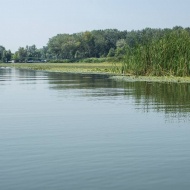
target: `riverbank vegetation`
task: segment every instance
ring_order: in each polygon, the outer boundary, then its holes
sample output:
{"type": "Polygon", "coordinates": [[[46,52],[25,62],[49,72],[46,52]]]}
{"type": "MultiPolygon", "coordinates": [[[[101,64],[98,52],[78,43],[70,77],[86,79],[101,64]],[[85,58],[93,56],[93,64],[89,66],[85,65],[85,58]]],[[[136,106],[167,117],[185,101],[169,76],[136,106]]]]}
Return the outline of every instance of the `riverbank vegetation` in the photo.
{"type": "MultiPolygon", "coordinates": [[[[12,58],[14,62],[23,63],[27,62],[31,63],[38,62],[63,63],[77,63],[81,66],[79,63],[89,63],[88,66],[91,67],[90,63],[103,63],[110,62],[112,66],[111,72],[124,75],[138,75],[145,76],[143,75],[164,76],[168,75],[173,76],[190,76],[190,28],[183,28],[177,26],[171,29],[155,29],[147,28],[142,30],[132,31],[120,31],[115,29],[99,30],[95,30],[72,34],[59,34],[49,39],[47,45],[40,49],[37,49],[35,45],[23,47],[21,47],[12,55],[10,51],[0,48],[0,61],[7,62],[12,58]]],[[[101,71],[101,64],[97,66],[101,71]]]]}
{"type": "Polygon", "coordinates": [[[134,75],[151,75],[162,76],[166,75],[183,76],[190,76],[190,34],[187,30],[180,29],[174,30],[169,32],[165,34],[160,38],[155,38],[151,39],[147,38],[143,39],[146,40],[140,44],[135,44],[135,46],[131,48],[128,45],[126,48],[126,52],[122,68],[122,72],[127,72],[131,71],[134,75]]]}
{"type": "MultiPolygon", "coordinates": [[[[20,69],[26,69],[44,71],[57,72],[61,72],[70,73],[68,72],[75,73],[95,73],[102,74],[100,73],[107,74],[113,74],[114,72],[114,68],[112,63],[108,63],[104,62],[105,63],[24,63],[6,64],[1,64],[0,66],[5,67],[12,67],[20,69]]],[[[121,64],[119,63],[116,64],[118,65],[116,66],[121,67],[121,64]]]]}
{"type": "Polygon", "coordinates": [[[113,63],[105,62],[103,63],[24,63],[4,64],[0,64],[1,67],[13,67],[19,69],[35,70],[40,71],[54,72],[67,73],[89,74],[103,74],[110,75],[110,79],[118,81],[131,82],[140,81],[168,83],[190,83],[190,77],[169,76],[139,76],[131,75],[130,73],[125,75],[121,74],[120,69],[122,67],[122,63],[113,63]]]}

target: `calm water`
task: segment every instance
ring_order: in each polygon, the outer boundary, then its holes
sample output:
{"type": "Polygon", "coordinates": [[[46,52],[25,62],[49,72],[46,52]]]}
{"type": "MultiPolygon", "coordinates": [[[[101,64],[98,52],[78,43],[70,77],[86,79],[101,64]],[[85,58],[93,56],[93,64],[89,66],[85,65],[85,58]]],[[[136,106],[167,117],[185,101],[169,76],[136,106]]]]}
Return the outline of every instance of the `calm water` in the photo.
{"type": "Polygon", "coordinates": [[[142,82],[124,83],[113,81],[102,75],[61,74],[19,70],[0,68],[0,190],[101,190],[190,190],[190,84],[166,84],[142,82]]]}

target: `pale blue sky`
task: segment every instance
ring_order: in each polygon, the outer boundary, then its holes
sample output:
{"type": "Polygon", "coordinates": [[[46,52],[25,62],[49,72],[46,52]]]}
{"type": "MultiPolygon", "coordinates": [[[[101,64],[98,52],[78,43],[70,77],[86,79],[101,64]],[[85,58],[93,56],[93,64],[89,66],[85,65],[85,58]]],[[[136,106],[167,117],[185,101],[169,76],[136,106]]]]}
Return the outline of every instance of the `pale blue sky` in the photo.
{"type": "Polygon", "coordinates": [[[115,28],[121,30],[136,30],[148,27],[155,28],[171,28],[176,25],[186,27],[190,27],[190,0],[0,0],[1,13],[0,40],[0,45],[6,46],[6,49],[11,49],[13,52],[19,48],[17,47],[36,44],[39,49],[46,44],[50,38],[59,33],[75,33],[89,30],[100,29],[115,28]]]}

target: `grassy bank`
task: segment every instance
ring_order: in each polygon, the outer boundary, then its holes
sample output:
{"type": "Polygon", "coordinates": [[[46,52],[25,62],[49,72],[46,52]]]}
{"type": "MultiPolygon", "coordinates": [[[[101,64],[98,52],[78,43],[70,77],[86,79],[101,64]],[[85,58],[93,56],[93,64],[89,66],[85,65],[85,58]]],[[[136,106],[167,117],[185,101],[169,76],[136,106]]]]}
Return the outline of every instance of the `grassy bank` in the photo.
{"type": "Polygon", "coordinates": [[[7,67],[14,67],[20,69],[40,70],[42,71],[61,72],[83,73],[99,73],[114,74],[119,74],[119,72],[114,68],[119,67],[117,68],[121,67],[121,64],[117,63],[119,64],[105,63],[31,63],[33,64],[25,63],[17,63],[15,64],[0,64],[0,66],[7,67]]]}
{"type": "Polygon", "coordinates": [[[130,82],[137,81],[159,82],[166,82],[185,83],[190,83],[190,77],[186,77],[168,76],[136,76],[129,73],[124,74],[126,75],[121,75],[121,71],[122,65],[121,63],[73,63],[35,63],[37,64],[31,63],[33,64],[25,63],[19,63],[14,64],[0,64],[0,67],[12,67],[20,69],[25,69],[36,70],[52,72],[73,73],[88,73],[101,74],[105,74],[112,75],[109,77],[115,80],[130,82]]]}

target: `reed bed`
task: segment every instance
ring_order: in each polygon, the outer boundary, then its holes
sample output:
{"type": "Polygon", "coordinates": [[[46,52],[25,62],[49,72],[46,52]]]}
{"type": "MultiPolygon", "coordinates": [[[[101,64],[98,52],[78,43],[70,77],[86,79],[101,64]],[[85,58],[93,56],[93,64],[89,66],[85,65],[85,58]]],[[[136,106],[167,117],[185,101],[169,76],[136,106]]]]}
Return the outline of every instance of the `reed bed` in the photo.
{"type": "Polygon", "coordinates": [[[168,75],[179,76],[190,76],[190,33],[182,28],[181,30],[177,30],[170,32],[164,36],[160,39],[149,41],[148,40],[142,44],[138,44],[132,48],[128,46],[126,49],[126,54],[123,62],[121,71],[123,74],[130,73],[137,75],[145,75],[164,76],[168,75]]]}

